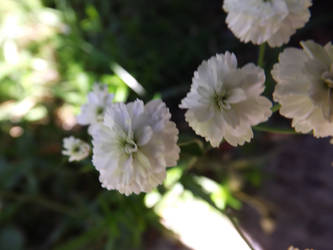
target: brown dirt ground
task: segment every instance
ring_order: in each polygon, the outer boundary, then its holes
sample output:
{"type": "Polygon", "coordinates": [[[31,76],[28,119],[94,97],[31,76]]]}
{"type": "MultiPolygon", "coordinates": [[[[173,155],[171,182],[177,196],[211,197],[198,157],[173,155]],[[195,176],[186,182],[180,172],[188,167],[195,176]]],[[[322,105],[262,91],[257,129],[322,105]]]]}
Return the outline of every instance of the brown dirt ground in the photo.
{"type": "Polygon", "coordinates": [[[333,145],[330,144],[328,139],[316,139],[311,136],[293,136],[282,142],[283,145],[277,155],[272,159],[264,170],[268,177],[266,179],[262,187],[255,196],[256,199],[262,200],[265,206],[269,208],[269,218],[275,225],[274,230],[270,233],[265,232],[260,223],[263,217],[258,214],[258,209],[246,204],[239,214],[240,222],[245,231],[266,250],[283,250],[292,245],[301,249],[309,248],[313,248],[317,250],[333,250],[333,169],[332,165],[333,157],[333,145]]]}

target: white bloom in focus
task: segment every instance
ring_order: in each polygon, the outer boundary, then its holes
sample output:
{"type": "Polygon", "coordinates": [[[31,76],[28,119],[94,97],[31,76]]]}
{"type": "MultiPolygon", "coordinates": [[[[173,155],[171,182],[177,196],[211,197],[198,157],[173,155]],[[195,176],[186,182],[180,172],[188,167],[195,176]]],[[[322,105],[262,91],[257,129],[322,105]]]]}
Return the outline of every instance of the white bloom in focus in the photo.
{"type": "Polygon", "coordinates": [[[298,133],[307,133],[313,130],[314,137],[320,137],[333,136],[333,47],[330,42],[324,47],[311,41],[301,42],[303,49],[289,48],[285,49],[279,56],[279,63],[275,64],[272,73],[273,77],[277,82],[275,90],[273,94],[274,99],[281,104],[280,114],[288,118],[292,118],[292,125],[298,133]]]}
{"type": "Polygon", "coordinates": [[[194,74],[190,91],[182,101],[180,107],[188,110],[185,115],[186,120],[196,133],[204,137],[210,142],[213,147],[218,147],[223,138],[229,143],[234,146],[239,145],[243,145],[245,141],[249,142],[253,136],[251,126],[267,120],[271,114],[271,103],[266,97],[260,96],[264,90],[265,75],[263,70],[253,64],[248,64],[241,68],[237,68],[237,60],[234,54],[227,52],[211,58],[207,61],[203,61],[194,74]]]}
{"type": "Polygon", "coordinates": [[[179,153],[180,149],[177,145],[178,135],[178,130],[174,122],[170,121],[171,116],[167,107],[162,101],[158,100],[151,101],[145,105],[142,101],[138,100],[127,104],[121,103],[115,103],[106,110],[104,122],[93,127],[92,131],[93,141],[93,163],[100,174],[100,179],[102,186],[110,190],[115,188],[121,193],[128,195],[132,193],[149,192],[158,185],[162,183],[166,176],[166,167],[176,165],[179,157],[179,153]]]}
{"type": "Polygon", "coordinates": [[[63,139],[63,146],[64,150],[62,152],[63,155],[69,156],[69,161],[79,161],[85,158],[89,155],[90,150],[90,146],[86,143],[83,141],[72,136],[68,137],[63,139]]]}
{"type": "MultiPolygon", "coordinates": [[[[112,105],[113,95],[108,93],[108,87],[105,85],[99,84],[95,84],[93,87],[93,91],[88,94],[88,102],[81,107],[81,113],[77,116],[77,120],[80,125],[95,125],[95,124],[103,122],[104,113],[107,106],[112,105]]],[[[90,133],[90,128],[89,131],[90,133]]]]}
{"type": "Polygon", "coordinates": [[[224,0],[223,8],[227,13],[226,23],[231,30],[241,41],[246,42],[250,41],[255,44],[261,44],[267,41],[271,47],[277,47],[289,42],[290,36],[294,34],[296,30],[303,27],[310,17],[310,13],[309,8],[312,4],[311,0],[231,0],[224,0]]]}

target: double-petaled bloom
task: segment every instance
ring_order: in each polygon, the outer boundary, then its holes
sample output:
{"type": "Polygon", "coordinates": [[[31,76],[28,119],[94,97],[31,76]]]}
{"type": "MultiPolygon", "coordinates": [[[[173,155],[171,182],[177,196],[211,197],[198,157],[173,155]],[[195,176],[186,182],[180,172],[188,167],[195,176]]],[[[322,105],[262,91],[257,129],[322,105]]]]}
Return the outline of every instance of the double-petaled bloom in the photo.
{"type": "Polygon", "coordinates": [[[90,146],[85,142],[72,136],[68,137],[63,139],[63,148],[64,148],[62,152],[63,155],[69,156],[69,161],[78,161],[82,160],[88,156],[89,156],[90,150],[90,146]]]}
{"type": "Polygon", "coordinates": [[[279,61],[274,67],[272,71],[273,78],[277,81],[277,85],[273,94],[274,99],[281,104],[280,113],[284,116],[292,119],[292,125],[298,133],[306,133],[313,131],[314,137],[320,137],[333,136],[333,47],[330,42],[323,47],[312,41],[300,42],[303,49],[291,48],[286,49],[279,55],[279,61]]]}
{"type": "Polygon", "coordinates": [[[108,89],[106,85],[99,84],[95,84],[92,91],[88,94],[88,101],[81,107],[81,111],[77,118],[78,123],[81,125],[89,125],[89,132],[90,132],[93,125],[103,122],[104,116],[105,111],[108,106],[112,105],[113,95],[108,93],[108,89]]]}
{"type": "Polygon", "coordinates": [[[264,90],[265,75],[263,70],[251,63],[241,68],[237,68],[237,60],[234,54],[227,52],[224,54],[219,54],[202,63],[194,74],[190,91],[182,101],[180,107],[187,110],[185,116],[186,120],[198,135],[203,136],[214,147],[218,147],[223,139],[233,146],[240,145],[250,141],[253,135],[251,126],[267,120],[271,114],[271,102],[265,97],[261,95],[264,90]]]}
{"type": "Polygon", "coordinates": [[[166,167],[176,165],[179,157],[179,153],[180,149],[177,145],[178,135],[178,131],[174,122],[170,121],[171,116],[167,107],[162,101],[158,100],[151,101],[145,105],[142,101],[138,100],[127,104],[121,103],[115,103],[107,108],[103,121],[92,128],[93,144],[93,164],[100,173],[100,179],[102,186],[108,189],[115,189],[122,193],[128,195],[132,193],[148,192],[158,185],[162,183],[166,176],[166,167]]]}
{"type": "Polygon", "coordinates": [[[294,34],[296,30],[303,27],[310,17],[310,13],[309,8],[312,4],[311,0],[224,0],[223,8],[227,13],[226,23],[231,30],[241,41],[246,42],[250,41],[255,44],[260,44],[267,42],[272,47],[277,47],[289,42],[290,36],[294,34]]]}

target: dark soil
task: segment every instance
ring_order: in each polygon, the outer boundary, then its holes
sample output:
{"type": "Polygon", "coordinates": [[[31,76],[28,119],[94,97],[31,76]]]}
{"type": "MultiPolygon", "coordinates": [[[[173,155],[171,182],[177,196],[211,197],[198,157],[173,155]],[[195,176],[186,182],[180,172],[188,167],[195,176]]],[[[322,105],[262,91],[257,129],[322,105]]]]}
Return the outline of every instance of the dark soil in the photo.
{"type": "Polygon", "coordinates": [[[271,226],[275,225],[271,233],[265,231],[262,225],[263,219],[262,212],[258,213],[259,210],[252,205],[245,205],[239,215],[242,228],[256,241],[262,246],[264,250],[283,250],[292,245],[300,249],[311,248],[318,250],[333,250],[333,169],[332,165],[333,157],[333,145],[330,144],[328,139],[316,139],[311,136],[299,136],[289,138],[284,141],[279,153],[273,158],[264,170],[268,177],[266,179],[262,187],[255,196],[256,200],[261,200],[269,212],[264,213],[266,216],[266,225],[271,226]]]}

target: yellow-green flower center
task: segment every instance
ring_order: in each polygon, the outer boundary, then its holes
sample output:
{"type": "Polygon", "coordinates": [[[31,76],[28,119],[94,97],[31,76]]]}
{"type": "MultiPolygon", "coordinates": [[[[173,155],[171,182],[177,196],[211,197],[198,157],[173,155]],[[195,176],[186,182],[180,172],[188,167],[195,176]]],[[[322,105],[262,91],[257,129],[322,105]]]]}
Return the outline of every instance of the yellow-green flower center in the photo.
{"type": "Polygon", "coordinates": [[[132,140],[131,139],[127,139],[124,143],[124,152],[127,154],[131,154],[137,152],[138,148],[136,143],[132,140]]]}
{"type": "Polygon", "coordinates": [[[222,94],[220,95],[216,94],[214,98],[215,98],[215,102],[217,106],[219,109],[220,110],[229,110],[231,107],[229,103],[227,101],[227,96],[226,94],[222,94]]]}
{"type": "Polygon", "coordinates": [[[77,145],[73,147],[72,150],[73,153],[78,153],[80,151],[80,147],[81,146],[77,145]]]}
{"type": "Polygon", "coordinates": [[[99,106],[99,107],[96,108],[96,112],[97,120],[98,122],[102,122],[104,119],[104,107],[99,106]]]}

